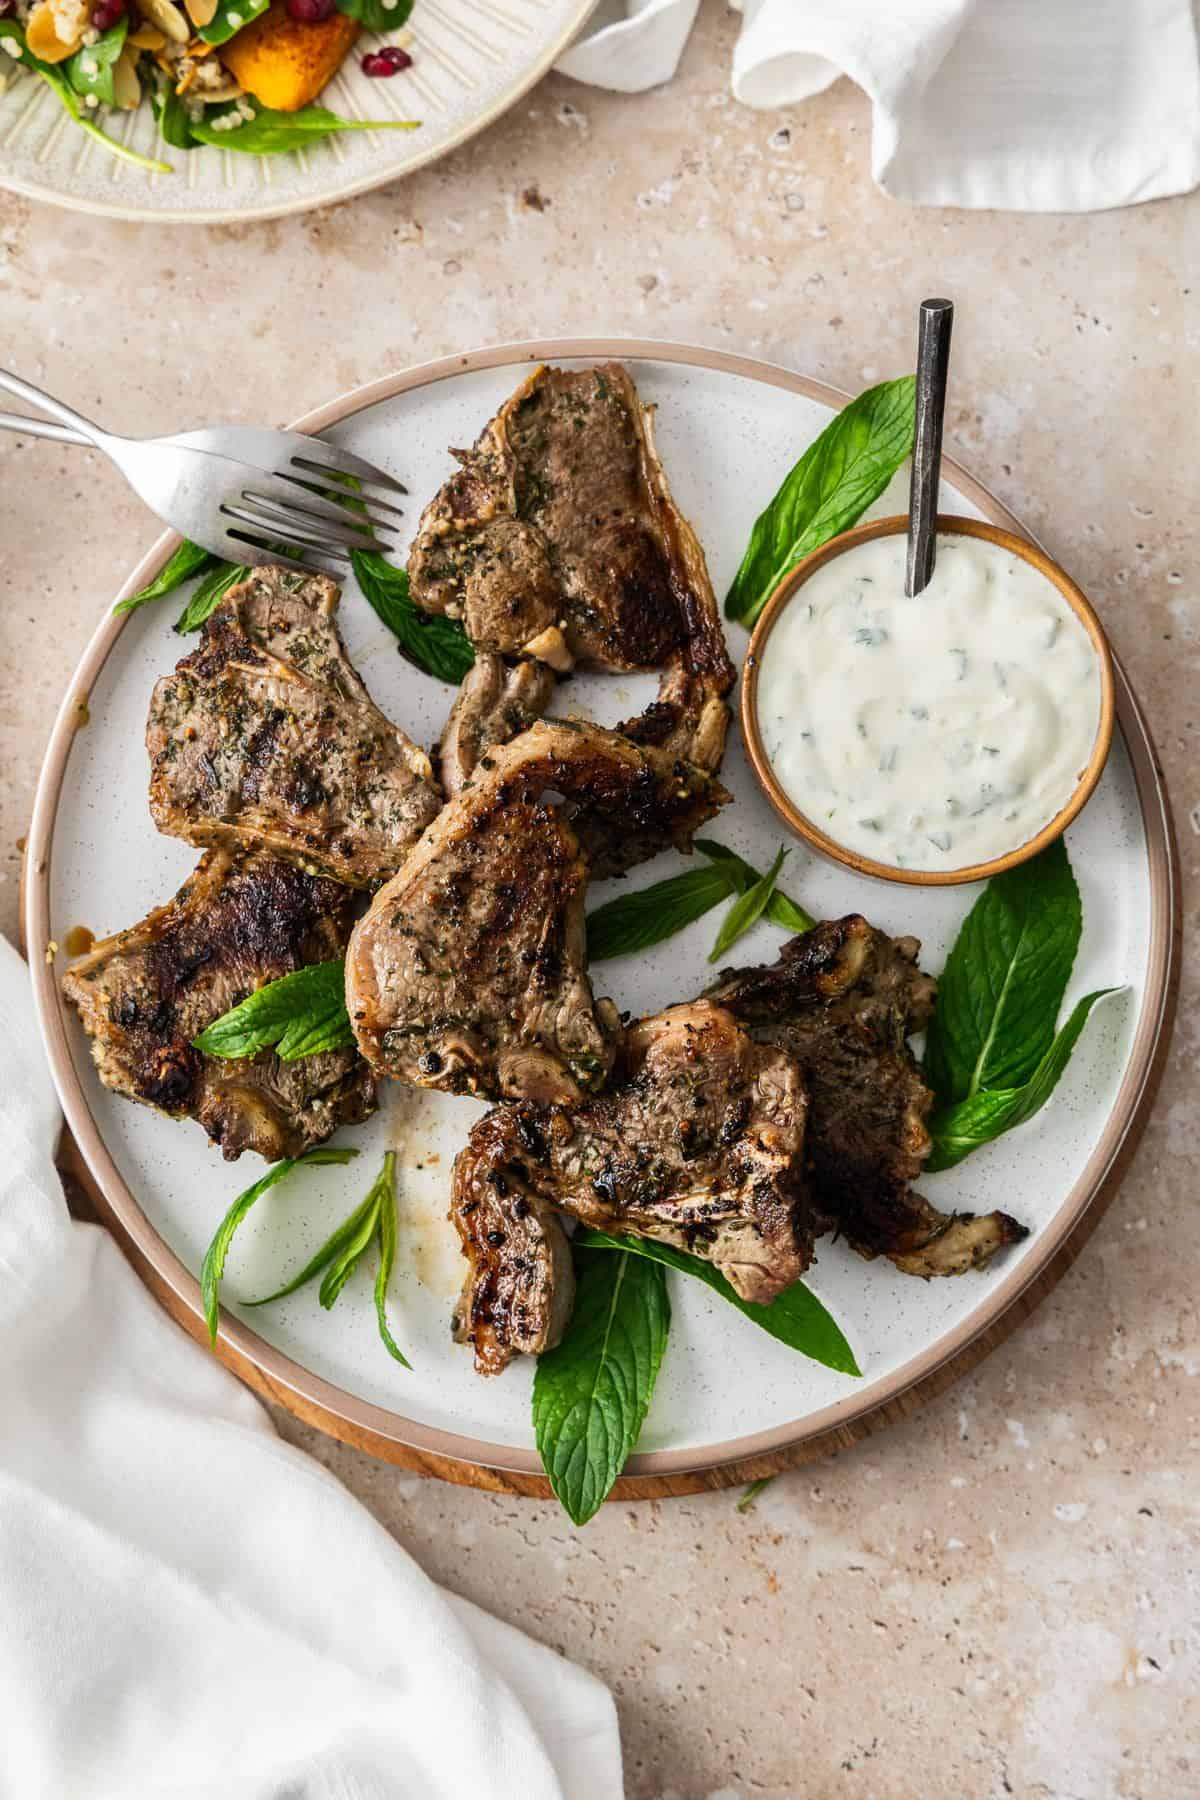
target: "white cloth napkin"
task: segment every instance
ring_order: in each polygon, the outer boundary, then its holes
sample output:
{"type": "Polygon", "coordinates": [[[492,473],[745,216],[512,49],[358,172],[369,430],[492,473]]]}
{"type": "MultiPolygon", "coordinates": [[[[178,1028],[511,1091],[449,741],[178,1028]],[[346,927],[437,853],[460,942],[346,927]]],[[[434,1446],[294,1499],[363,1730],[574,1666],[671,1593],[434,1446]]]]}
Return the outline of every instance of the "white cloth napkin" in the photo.
{"type": "Polygon", "coordinates": [[[277,1437],[257,1400],[157,1308],[103,1230],[70,1220],[50,1155],[60,1119],[34,1022],[25,966],[0,939],[0,1794],[4,1800],[507,1800],[620,1800],[620,1753],[612,1698],[597,1680],[469,1603],[440,1591],[334,1478],[277,1437]]]}
{"type": "MultiPolygon", "coordinates": [[[[1200,72],[1192,0],[731,0],[745,16],[733,58],[734,97],[756,108],[776,108],[803,101],[846,74],[866,91],[874,107],[872,166],[876,182],[893,197],[924,204],[1037,211],[1085,211],[1113,207],[1190,190],[1200,183],[1200,72]]],[[[624,92],[637,92],[671,79],[694,21],[699,0],[605,0],[557,68],[575,79],[624,92]]]]}

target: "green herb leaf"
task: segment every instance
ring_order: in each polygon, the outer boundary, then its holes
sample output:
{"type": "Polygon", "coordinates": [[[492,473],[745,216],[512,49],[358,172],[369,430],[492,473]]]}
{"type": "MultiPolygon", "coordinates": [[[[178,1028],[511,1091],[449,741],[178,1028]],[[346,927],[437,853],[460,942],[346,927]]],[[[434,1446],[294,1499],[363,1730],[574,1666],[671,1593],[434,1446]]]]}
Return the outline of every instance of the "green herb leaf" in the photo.
{"type": "Polygon", "coordinates": [[[378,1216],[380,1262],[375,1284],[374,1296],[377,1321],[380,1337],[389,1354],[405,1368],[411,1370],[412,1365],[400,1350],[391,1332],[386,1315],[386,1300],[397,1251],[397,1223],[394,1181],[395,1153],[390,1151],[385,1154],[383,1169],[377,1185],[382,1185],[378,1216]]]}
{"type": "Polygon", "coordinates": [[[209,1055],[230,1059],[244,1059],[273,1046],[282,1061],[288,1062],[325,1051],[350,1047],[355,1041],[345,1003],[344,960],[336,959],[319,964],[306,966],[263,986],[209,1025],[193,1041],[193,1046],[209,1055]]]}
{"type": "Polygon", "coordinates": [[[261,1298],[243,1302],[247,1306],[255,1307],[271,1303],[296,1292],[323,1271],[356,1235],[364,1218],[374,1211],[375,1204],[373,1191],[335,1230],[299,1273],[284,1286],[261,1298]]]}
{"type": "Polygon", "coordinates": [[[231,129],[219,127],[216,121],[232,108],[211,107],[199,119],[191,121],[191,134],[197,142],[236,152],[264,156],[284,153],[304,148],[322,139],[339,133],[371,130],[416,129],[418,121],[390,120],[357,120],[345,119],[318,105],[311,105],[294,112],[276,111],[265,107],[257,110],[254,117],[231,129]]]}
{"type": "Polygon", "coordinates": [[[16,20],[0,19],[0,38],[14,41],[19,47],[18,60],[37,75],[54,93],[65,110],[82,131],[97,141],[114,157],[152,171],[168,174],[172,173],[170,165],[141,155],[110,138],[86,116],[80,100],[61,67],[45,63],[30,51],[25,41],[24,29],[16,20]]]}
{"type": "Polygon", "coordinates": [[[611,1490],[639,1436],[649,1405],[668,1336],[670,1311],[662,1268],[641,1257],[594,1253],[576,1251],[577,1294],[573,1317],[561,1344],[539,1357],[534,1378],[532,1412],[538,1450],[553,1490],[575,1524],[582,1525],[593,1516],[611,1490]]]}
{"type": "Polygon", "coordinates": [[[317,1295],[321,1306],[327,1310],[331,1309],[376,1233],[382,1203],[385,1193],[390,1200],[392,1193],[390,1170],[386,1163],[372,1186],[364,1203],[353,1216],[356,1223],[346,1233],[343,1241],[328,1265],[317,1295]]]}
{"type": "Polygon", "coordinates": [[[196,588],[173,628],[178,634],[185,634],[199,629],[210,616],[232,586],[248,577],[252,571],[247,567],[222,562],[213,567],[196,588]]]}
{"type": "Polygon", "coordinates": [[[217,10],[209,24],[198,29],[198,36],[211,45],[218,45],[226,42],[246,25],[266,11],[271,0],[218,0],[217,10]]]}
{"type": "Polygon", "coordinates": [[[576,1233],[573,1243],[584,1248],[618,1250],[655,1261],[701,1281],[760,1328],[789,1347],[833,1370],[858,1377],[861,1373],[853,1353],[836,1321],[814,1294],[801,1282],[794,1283],[767,1306],[743,1300],[713,1264],[654,1240],[614,1235],[586,1228],[576,1233]]]}
{"type": "Polygon", "coordinates": [[[590,964],[646,949],[685,928],[735,891],[727,870],[715,867],[689,870],[643,889],[620,895],[587,914],[587,953],[590,964]]]}
{"type": "Polygon", "coordinates": [[[1097,1000],[1124,989],[1096,990],[1080,1000],[1054,1038],[1027,1082],[1018,1087],[1005,1089],[980,1089],[962,1101],[935,1114],[928,1124],[934,1147],[926,1166],[927,1173],[951,1168],[976,1149],[1029,1120],[1043,1106],[1055,1088],[1097,1000]]]}
{"type": "MultiPolygon", "coordinates": [[[[734,891],[745,894],[762,878],[759,872],[741,857],[712,840],[696,839],[693,846],[711,860],[727,870],[734,891]]],[[[802,934],[814,928],[817,921],[776,886],[770,897],[763,916],[793,934],[802,934]]]]}
{"type": "Polygon", "coordinates": [[[366,31],[380,33],[386,33],[398,30],[405,24],[412,10],[414,0],[392,0],[390,7],[385,0],[337,0],[337,9],[346,16],[359,20],[366,31]]]}
{"type": "Polygon", "coordinates": [[[886,486],[912,449],[915,407],[915,380],[911,375],[873,387],[848,404],[805,451],[753,527],[749,543],[726,601],[726,616],[751,626],[783,575],[807,555],[854,524],[886,486]]]}
{"type": "Polygon", "coordinates": [[[767,873],[742,894],[726,915],[709,958],[709,963],[715,963],[758,921],[768,906],[784,861],[790,851],[781,847],[767,873]]]}
{"type": "Polygon", "coordinates": [[[110,107],[115,104],[113,71],[125,43],[129,22],[125,14],[93,44],[80,49],[62,65],[73,90],[81,96],[95,95],[100,103],[110,107]]]}
{"type": "Polygon", "coordinates": [[[236,1230],[258,1199],[297,1166],[344,1164],[359,1154],[356,1148],[322,1146],[295,1158],[286,1158],[271,1166],[262,1177],[237,1198],[222,1220],[206,1252],[201,1269],[200,1285],[210,1342],[215,1343],[219,1325],[219,1288],[229,1248],[236,1230]]]}
{"type": "Polygon", "coordinates": [[[118,603],[113,609],[116,614],[134,610],[171,592],[193,576],[211,567],[216,559],[201,547],[185,539],[152,581],[137,593],[118,603]]]}
{"type": "Polygon", "coordinates": [[[1026,1083],[1050,1047],[1081,935],[1083,909],[1064,843],[1060,838],[1035,858],[991,879],[964,921],[939,982],[937,1007],[930,1026],[925,1055],[926,1075],[943,1109],[986,1089],[1012,1089],[1026,1083]]]}
{"type": "Polygon", "coordinates": [[[173,148],[188,151],[195,148],[198,143],[191,131],[191,120],[181,97],[175,93],[173,82],[167,79],[152,100],[160,132],[165,142],[173,148]]]}
{"type": "Polygon", "coordinates": [[[766,1476],[751,1482],[745,1489],[737,1504],[736,1510],[740,1513],[744,1513],[748,1511],[756,1499],[775,1478],[774,1476],[766,1476]]]}
{"type": "Polygon", "coordinates": [[[407,572],[392,565],[378,552],[352,551],[353,570],[362,592],[380,619],[394,633],[401,653],[418,668],[454,685],[458,685],[474,663],[474,651],[460,622],[420,611],[410,599],[407,572]]]}

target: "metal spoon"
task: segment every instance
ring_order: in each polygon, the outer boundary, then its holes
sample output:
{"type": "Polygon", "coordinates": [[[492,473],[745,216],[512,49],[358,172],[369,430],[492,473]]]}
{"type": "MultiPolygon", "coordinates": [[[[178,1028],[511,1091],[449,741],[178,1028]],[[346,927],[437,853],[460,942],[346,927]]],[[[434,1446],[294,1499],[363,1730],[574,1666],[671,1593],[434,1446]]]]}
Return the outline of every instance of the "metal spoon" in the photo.
{"type": "Polygon", "coordinates": [[[916,417],[909,504],[905,592],[910,597],[920,593],[932,578],[936,554],[937,505],[954,302],[943,298],[925,299],[920,305],[916,379],[916,417]]]}

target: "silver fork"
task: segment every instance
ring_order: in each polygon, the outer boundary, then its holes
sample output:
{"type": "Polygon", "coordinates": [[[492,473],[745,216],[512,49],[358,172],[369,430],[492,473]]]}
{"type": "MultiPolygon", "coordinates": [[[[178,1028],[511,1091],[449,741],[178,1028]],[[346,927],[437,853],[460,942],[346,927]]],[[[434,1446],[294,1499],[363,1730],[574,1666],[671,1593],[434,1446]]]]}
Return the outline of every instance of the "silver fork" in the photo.
{"type": "Polygon", "coordinates": [[[0,412],[0,427],[62,442],[91,445],[108,455],[149,508],[181,534],[221,558],[241,564],[281,563],[302,573],[321,568],[321,560],[348,561],[352,550],[386,550],[402,509],[366,491],[372,487],[403,495],[403,484],[357,456],[301,433],[242,426],[207,428],[156,439],[136,439],[108,433],[70,407],[9,372],[0,369],[0,387],[49,413],[58,423],[0,412]],[[331,489],[348,493],[345,501],[333,497],[331,489]]]}

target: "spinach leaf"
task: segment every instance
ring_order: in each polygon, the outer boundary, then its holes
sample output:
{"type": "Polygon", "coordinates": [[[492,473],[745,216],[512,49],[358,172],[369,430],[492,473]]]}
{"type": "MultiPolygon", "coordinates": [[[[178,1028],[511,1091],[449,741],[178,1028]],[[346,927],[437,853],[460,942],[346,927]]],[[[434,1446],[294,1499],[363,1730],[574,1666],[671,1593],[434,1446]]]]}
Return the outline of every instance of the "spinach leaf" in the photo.
{"type": "Polygon", "coordinates": [[[251,574],[249,567],[218,562],[197,586],[174,627],[176,633],[185,634],[199,629],[214,611],[231,587],[251,574]]]}
{"type": "Polygon", "coordinates": [[[414,0],[379,0],[337,0],[337,8],[343,15],[359,20],[365,30],[378,33],[385,33],[398,30],[405,24],[412,10],[414,0]]]}
{"type": "Polygon", "coordinates": [[[668,938],[705,914],[734,891],[728,873],[719,866],[686,871],[640,890],[620,895],[587,914],[587,953],[590,964],[642,950],[668,938]]]}
{"type": "Polygon", "coordinates": [[[740,1311],[745,1317],[785,1345],[834,1370],[858,1377],[861,1373],[851,1349],[835,1320],[815,1295],[801,1282],[796,1282],[768,1305],[744,1301],[711,1263],[653,1240],[611,1234],[586,1228],[576,1232],[573,1243],[584,1248],[618,1250],[655,1261],[701,1281],[740,1311]]]}
{"type": "Polygon", "coordinates": [[[456,686],[475,662],[473,649],[460,622],[420,611],[411,600],[407,572],[392,565],[379,553],[356,550],[352,552],[352,566],[362,592],[380,619],[395,634],[401,654],[418,668],[456,686]]]}
{"type": "Polygon", "coordinates": [[[175,93],[173,81],[167,79],[152,101],[161,136],[167,144],[176,149],[188,151],[196,147],[197,141],[192,133],[192,123],[182,98],[175,93]]]}
{"type": "Polygon", "coordinates": [[[172,174],[171,165],[141,155],[111,138],[87,117],[79,96],[75,92],[61,66],[47,64],[29,50],[25,41],[24,29],[16,20],[0,19],[0,38],[15,42],[19,47],[18,60],[37,75],[53,92],[72,120],[88,135],[101,143],[108,152],[117,158],[155,172],[172,174]]]}
{"type": "Polygon", "coordinates": [[[538,1449],[553,1491],[577,1526],[590,1519],[610,1492],[641,1432],[665,1348],[671,1315],[662,1268],[643,1257],[575,1251],[577,1290],[574,1314],[560,1345],[539,1357],[533,1383],[532,1415],[538,1449]]]}
{"type": "Polygon", "coordinates": [[[912,449],[915,409],[915,377],[907,376],[871,388],[848,404],[805,451],[752,529],[750,540],[726,600],[726,615],[751,627],[782,576],[815,549],[852,526],[886,486],[912,449]]]}
{"type": "Polygon", "coordinates": [[[359,1154],[356,1148],[323,1146],[309,1151],[296,1158],[285,1158],[270,1167],[262,1177],[239,1196],[221,1221],[203,1259],[200,1281],[201,1292],[210,1341],[215,1343],[219,1327],[219,1287],[229,1248],[236,1230],[257,1200],[296,1167],[304,1165],[344,1164],[359,1154]]]}
{"type": "Polygon", "coordinates": [[[784,861],[789,851],[781,847],[767,873],[742,893],[725,917],[709,957],[710,964],[717,962],[741,936],[751,929],[767,908],[784,861]]]}
{"type": "Polygon", "coordinates": [[[1049,1049],[1082,933],[1082,905],[1063,840],[1059,839],[1036,857],[990,880],[963,923],[939,983],[938,1004],[929,1030],[925,1058],[926,1075],[942,1107],[968,1099],[983,1089],[1012,1089],[1026,1083],[1049,1049]]]}
{"type": "Polygon", "coordinates": [[[211,554],[189,540],[185,539],[152,581],[137,593],[118,603],[113,609],[115,613],[125,613],[136,609],[171,592],[193,576],[212,567],[216,560],[211,554]]]}
{"type": "Polygon", "coordinates": [[[319,1052],[350,1047],[355,1042],[345,1004],[344,960],[339,958],[299,969],[264,985],[206,1027],[193,1041],[193,1046],[206,1054],[229,1059],[244,1059],[273,1046],[281,1060],[287,1063],[319,1052]]]}
{"type": "Polygon", "coordinates": [[[280,154],[303,148],[337,133],[368,130],[415,129],[419,122],[399,120],[347,120],[319,105],[310,105],[295,112],[283,112],[263,107],[258,109],[253,117],[234,128],[221,128],[216,122],[225,115],[220,107],[209,108],[199,119],[190,122],[192,136],[198,142],[237,152],[262,156],[280,154]]]}
{"type": "Polygon", "coordinates": [[[1090,993],[1078,1002],[1063,1027],[1058,1031],[1028,1080],[1020,1086],[1001,1089],[979,1088],[958,1103],[937,1112],[928,1123],[934,1147],[925,1169],[930,1172],[951,1168],[977,1148],[1030,1119],[1043,1106],[1055,1088],[1096,1001],[1120,989],[1103,989],[1090,993]]]}
{"type": "Polygon", "coordinates": [[[247,24],[267,10],[270,0],[218,0],[217,10],[208,25],[198,28],[198,36],[210,45],[224,44],[247,24]]]}
{"type": "Polygon", "coordinates": [[[129,22],[125,14],[93,44],[82,48],[69,57],[62,66],[73,90],[81,96],[95,95],[101,104],[112,107],[115,103],[113,70],[125,43],[129,22]]]}
{"type": "MultiPolygon", "coordinates": [[[[744,894],[761,879],[758,871],[741,857],[712,840],[696,839],[693,846],[711,860],[727,870],[734,891],[744,894]]],[[[772,892],[763,916],[793,934],[803,934],[814,928],[816,921],[776,886],[772,892]]]]}
{"type": "Polygon", "coordinates": [[[389,1354],[404,1367],[411,1370],[412,1366],[396,1344],[387,1320],[386,1301],[397,1249],[397,1225],[394,1183],[395,1153],[390,1151],[385,1154],[382,1173],[376,1185],[380,1188],[378,1226],[380,1261],[375,1284],[374,1297],[378,1329],[382,1341],[389,1354]]]}

